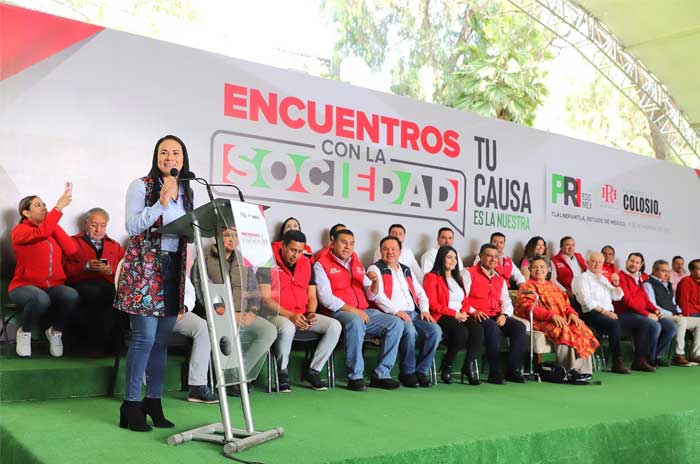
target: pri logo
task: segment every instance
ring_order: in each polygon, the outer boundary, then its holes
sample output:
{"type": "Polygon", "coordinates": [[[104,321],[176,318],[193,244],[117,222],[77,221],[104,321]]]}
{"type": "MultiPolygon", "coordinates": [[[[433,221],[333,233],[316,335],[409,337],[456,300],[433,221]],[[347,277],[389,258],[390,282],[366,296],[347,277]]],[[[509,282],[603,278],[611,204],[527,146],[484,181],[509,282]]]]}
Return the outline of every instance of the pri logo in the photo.
{"type": "Polygon", "coordinates": [[[604,184],[601,189],[601,197],[604,203],[610,204],[614,204],[617,199],[617,191],[612,184],[604,184]]]}
{"type": "Polygon", "coordinates": [[[591,194],[582,192],[582,183],[581,179],[557,174],[552,174],[552,204],[562,204],[565,206],[590,209],[592,206],[592,201],[591,194]]]}

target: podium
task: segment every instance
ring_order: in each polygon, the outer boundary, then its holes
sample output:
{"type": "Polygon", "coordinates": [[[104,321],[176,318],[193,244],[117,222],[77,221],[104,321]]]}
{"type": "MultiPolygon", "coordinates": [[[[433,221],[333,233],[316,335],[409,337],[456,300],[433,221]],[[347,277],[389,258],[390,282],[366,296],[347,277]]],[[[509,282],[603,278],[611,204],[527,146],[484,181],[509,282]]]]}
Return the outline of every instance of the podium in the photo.
{"type": "Polygon", "coordinates": [[[217,240],[217,246],[220,268],[224,283],[217,286],[211,284],[208,276],[202,239],[220,235],[222,230],[230,228],[235,222],[235,217],[244,218],[252,217],[264,221],[257,205],[243,203],[217,198],[180,218],[158,229],[158,233],[176,235],[187,238],[188,242],[194,242],[201,282],[201,288],[204,302],[211,345],[213,365],[220,407],[221,421],[176,434],[168,437],[168,444],[176,445],[192,441],[206,441],[223,445],[223,453],[228,456],[256,445],[283,436],[284,430],[280,427],[264,431],[255,431],[248,391],[245,384],[240,387],[242,409],[245,425],[244,429],[232,428],[226,390],[227,385],[243,384],[249,382],[241,348],[240,329],[235,317],[235,305],[229,272],[225,268],[225,250],[221,239],[217,240]]]}

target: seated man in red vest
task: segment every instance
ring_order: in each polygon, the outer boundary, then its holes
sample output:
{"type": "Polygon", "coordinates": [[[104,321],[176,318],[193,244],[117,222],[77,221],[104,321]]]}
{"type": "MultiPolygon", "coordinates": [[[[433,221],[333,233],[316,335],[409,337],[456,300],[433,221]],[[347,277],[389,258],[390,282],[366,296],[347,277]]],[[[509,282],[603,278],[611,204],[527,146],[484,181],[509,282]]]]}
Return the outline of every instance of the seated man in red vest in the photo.
{"type": "Polygon", "coordinates": [[[700,259],[692,259],[688,266],[690,274],[681,279],[676,290],[676,299],[683,312],[684,316],[689,317],[700,317],[700,259]]]}
{"type": "Polygon", "coordinates": [[[78,248],[78,253],[71,256],[64,255],[63,265],[68,279],[68,284],[80,293],[81,306],[82,331],[91,357],[102,357],[106,352],[118,349],[119,326],[117,322],[121,313],[112,309],[115,296],[114,273],[118,264],[124,255],[124,250],[119,243],[107,236],[106,229],[110,216],[103,208],[92,208],[86,214],[84,220],[84,231],[74,235],[72,239],[78,248]]]}
{"type": "Polygon", "coordinates": [[[489,368],[488,382],[496,384],[505,384],[505,379],[519,383],[524,383],[525,379],[522,373],[522,367],[524,356],[526,329],[523,323],[510,317],[513,313],[513,307],[508,291],[508,286],[504,278],[498,274],[496,270],[499,254],[497,247],[491,244],[483,244],[480,250],[478,263],[463,272],[464,288],[468,299],[469,313],[479,321],[483,328],[489,368]],[[508,369],[504,380],[500,364],[499,352],[503,335],[511,340],[508,358],[508,369]]]}
{"type": "Polygon", "coordinates": [[[400,371],[399,380],[405,387],[414,388],[419,386],[426,388],[431,386],[428,376],[438,346],[442,336],[442,330],[430,314],[428,298],[420,283],[413,278],[410,268],[398,262],[401,251],[401,240],[392,236],[386,236],[380,242],[381,259],[369,267],[368,271],[381,275],[378,285],[378,292],[373,304],[387,314],[394,315],[403,321],[404,327],[400,345],[400,371]],[[416,359],[416,339],[422,340],[418,359],[416,359]]]}
{"type": "Polygon", "coordinates": [[[633,370],[651,372],[655,371],[657,366],[668,366],[667,362],[661,359],[661,355],[669,345],[677,330],[677,326],[669,318],[665,318],[663,314],[650,300],[644,288],[641,273],[641,269],[644,259],[642,253],[630,253],[626,262],[625,267],[620,274],[620,287],[624,293],[622,300],[613,302],[622,329],[633,333],[635,352],[635,358],[631,366],[633,370]]]}
{"type": "Polygon", "coordinates": [[[580,275],[588,269],[586,262],[583,256],[575,251],[575,240],[569,236],[565,236],[560,241],[560,252],[551,258],[552,268],[550,281],[554,282],[564,291],[566,291],[569,298],[572,303],[576,301],[572,291],[572,283],[574,278],[580,275]]]}
{"type": "Polygon", "coordinates": [[[278,325],[282,326],[275,344],[275,349],[279,374],[279,388],[282,393],[291,391],[287,367],[293,340],[297,331],[306,331],[322,334],[310,364],[305,370],[303,379],[309,383],[314,390],[326,390],[327,386],[320,378],[320,372],[330,356],[338,341],[342,328],[337,320],[317,313],[316,283],[310,259],[304,255],[306,236],[300,230],[289,230],[283,235],[283,239],[279,245],[273,244],[273,252],[278,267],[272,270],[261,268],[258,272],[259,286],[263,303],[268,308],[279,314],[278,325]]]}
{"type": "Polygon", "coordinates": [[[391,378],[391,370],[396,360],[403,329],[403,321],[399,318],[369,307],[368,298],[373,301],[378,291],[379,276],[375,273],[367,273],[354,250],[355,240],[352,230],[344,229],[336,232],[336,237],[330,252],[318,258],[314,267],[319,303],[328,310],[329,314],[340,322],[344,329],[346,349],[346,362],[348,369],[348,389],[355,391],[366,391],[366,386],[363,380],[364,362],[362,350],[365,334],[383,339],[380,348],[378,365],[372,373],[370,386],[388,389],[396,389],[401,385],[391,378]]]}
{"type": "MultiPolygon", "coordinates": [[[[518,266],[515,266],[511,258],[505,255],[504,252],[506,238],[504,234],[500,232],[495,232],[491,234],[490,243],[495,246],[499,253],[498,260],[495,270],[500,276],[504,278],[508,287],[518,287],[526,281],[526,280],[518,266]]],[[[474,265],[479,263],[480,258],[478,255],[474,261],[474,265]]]]}

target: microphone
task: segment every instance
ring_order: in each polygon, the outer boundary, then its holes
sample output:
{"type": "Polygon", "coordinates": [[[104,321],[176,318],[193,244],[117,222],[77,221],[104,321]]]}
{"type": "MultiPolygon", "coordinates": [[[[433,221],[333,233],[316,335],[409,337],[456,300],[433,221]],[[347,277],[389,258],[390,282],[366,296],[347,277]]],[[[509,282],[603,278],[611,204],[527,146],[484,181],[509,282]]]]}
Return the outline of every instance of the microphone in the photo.
{"type": "Polygon", "coordinates": [[[178,177],[178,182],[179,181],[189,180],[193,180],[197,178],[197,176],[191,171],[184,172],[180,172],[177,168],[171,168],[170,170],[170,174],[172,177],[178,177]],[[178,176],[180,173],[179,178],[178,176]]]}

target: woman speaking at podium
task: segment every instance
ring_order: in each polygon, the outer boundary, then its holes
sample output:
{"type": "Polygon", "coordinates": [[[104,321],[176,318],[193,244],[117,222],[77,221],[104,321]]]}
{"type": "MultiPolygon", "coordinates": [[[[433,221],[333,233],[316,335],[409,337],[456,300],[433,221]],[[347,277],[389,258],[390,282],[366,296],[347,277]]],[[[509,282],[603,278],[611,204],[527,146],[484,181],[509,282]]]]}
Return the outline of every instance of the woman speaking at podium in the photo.
{"type": "Polygon", "coordinates": [[[125,399],[120,408],[120,426],[136,431],[148,431],[152,428],[146,423],[146,417],[150,415],[154,426],[168,428],[175,425],[164,417],[161,402],[164,373],[166,367],[168,338],[178,317],[194,307],[194,291],[186,275],[186,240],[175,235],[162,235],[156,232],[158,228],[176,220],[193,209],[193,196],[188,182],[177,179],[180,173],[190,171],[186,145],[177,136],[167,135],[156,142],[150,170],[146,176],[135,180],[129,186],[126,198],[126,230],[130,235],[118,284],[115,307],[129,314],[132,334],[126,360],[126,384],[125,399]],[[142,382],[145,374],[146,383],[145,399],[141,400],[142,382]]]}

